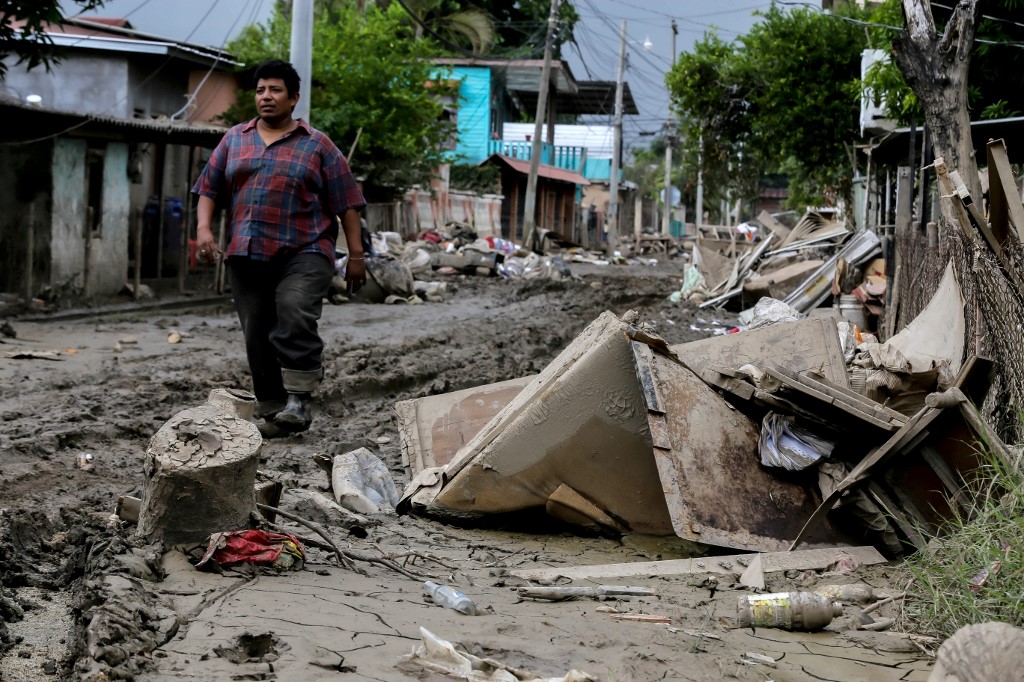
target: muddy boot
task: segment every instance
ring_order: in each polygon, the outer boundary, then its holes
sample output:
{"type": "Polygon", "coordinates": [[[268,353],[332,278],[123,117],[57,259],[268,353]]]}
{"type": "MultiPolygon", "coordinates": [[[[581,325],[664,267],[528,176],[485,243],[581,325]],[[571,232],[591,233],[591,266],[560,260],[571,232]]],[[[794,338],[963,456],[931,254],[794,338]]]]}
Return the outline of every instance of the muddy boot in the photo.
{"type": "Polygon", "coordinates": [[[283,430],[291,433],[304,431],[308,429],[312,420],[311,402],[311,393],[289,393],[286,406],[274,417],[273,424],[283,430]]]}
{"type": "Polygon", "coordinates": [[[261,423],[256,425],[261,435],[265,439],[272,439],[285,437],[291,435],[292,432],[286,430],[274,422],[272,417],[268,417],[261,423]]]}

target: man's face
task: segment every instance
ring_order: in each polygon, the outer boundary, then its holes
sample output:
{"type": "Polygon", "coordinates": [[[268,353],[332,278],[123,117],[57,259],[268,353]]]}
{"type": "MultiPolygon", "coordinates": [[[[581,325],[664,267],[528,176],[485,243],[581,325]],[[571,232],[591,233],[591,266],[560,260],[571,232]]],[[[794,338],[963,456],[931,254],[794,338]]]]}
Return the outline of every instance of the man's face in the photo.
{"type": "Polygon", "coordinates": [[[275,78],[267,78],[258,80],[256,89],[255,100],[259,116],[264,119],[274,121],[290,118],[299,97],[299,93],[289,94],[283,79],[275,78]]]}

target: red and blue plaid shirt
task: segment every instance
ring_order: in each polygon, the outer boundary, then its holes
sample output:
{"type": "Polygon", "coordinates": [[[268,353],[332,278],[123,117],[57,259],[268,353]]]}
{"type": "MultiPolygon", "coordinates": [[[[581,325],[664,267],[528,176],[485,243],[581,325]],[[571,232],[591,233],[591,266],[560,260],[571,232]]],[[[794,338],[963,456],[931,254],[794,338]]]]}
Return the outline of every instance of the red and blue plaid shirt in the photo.
{"type": "Polygon", "coordinates": [[[239,256],[266,261],[281,253],[317,252],[334,260],[338,229],[337,217],[350,208],[360,210],[366,204],[343,154],[327,136],[300,120],[297,127],[269,145],[264,143],[256,128],[257,119],[230,128],[215,149],[193,189],[193,193],[213,199],[228,210],[230,239],[225,257],[239,256]]]}

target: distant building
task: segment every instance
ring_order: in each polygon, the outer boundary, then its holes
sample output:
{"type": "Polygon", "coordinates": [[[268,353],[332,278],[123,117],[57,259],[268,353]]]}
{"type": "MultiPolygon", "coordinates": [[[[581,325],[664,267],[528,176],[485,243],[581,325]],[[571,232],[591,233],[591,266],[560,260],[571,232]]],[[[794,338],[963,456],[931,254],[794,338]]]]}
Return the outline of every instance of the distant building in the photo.
{"type": "Polygon", "coordinates": [[[123,19],[66,19],[65,24],[44,27],[55,45],[63,49],[63,59],[48,72],[43,68],[28,70],[10,56],[6,81],[0,85],[0,111],[5,122],[0,139],[0,291],[36,296],[44,288],[72,291],[90,296],[116,294],[131,277],[134,266],[134,231],[143,222],[141,267],[146,278],[177,274],[188,255],[182,252],[182,226],[190,213],[189,186],[202,159],[194,150],[213,148],[226,128],[213,122],[233,103],[237,85],[232,70],[239,64],[221,51],[137,32],[123,19]],[[164,197],[164,219],[160,221],[159,197],[164,197]],[[149,201],[148,221],[143,219],[149,201]]]}
{"type": "MultiPolygon", "coordinates": [[[[543,62],[539,60],[437,59],[449,79],[459,82],[459,98],[452,105],[458,136],[452,155],[453,163],[494,165],[502,172],[502,222],[507,238],[521,238],[526,180],[533,148],[533,123],[536,113],[543,62]]],[[[543,127],[537,191],[535,222],[538,228],[552,230],[574,239],[585,238],[580,223],[582,193],[594,185],[607,187],[610,176],[611,156],[608,125],[598,134],[583,134],[584,126],[558,124],[543,127]]],[[[583,115],[611,115],[614,111],[616,83],[608,81],[577,81],[564,61],[552,61],[546,121],[573,119],[583,115]]],[[[639,114],[628,85],[623,83],[624,115],[639,114]]],[[[632,202],[620,201],[622,207],[632,202]]]]}

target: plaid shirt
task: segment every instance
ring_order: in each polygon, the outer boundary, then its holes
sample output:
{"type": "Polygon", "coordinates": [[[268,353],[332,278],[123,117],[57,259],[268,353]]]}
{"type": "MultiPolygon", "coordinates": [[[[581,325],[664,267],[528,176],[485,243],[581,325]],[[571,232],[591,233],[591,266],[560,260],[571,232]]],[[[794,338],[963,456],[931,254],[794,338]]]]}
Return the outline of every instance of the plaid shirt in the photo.
{"type": "Polygon", "coordinates": [[[327,136],[299,119],[297,128],[266,146],[255,127],[258,118],[230,129],[219,143],[193,188],[193,192],[228,206],[230,242],[226,251],[226,257],[239,256],[264,261],[282,253],[316,252],[334,260],[338,229],[337,217],[350,208],[359,210],[366,204],[343,154],[327,136]]]}

